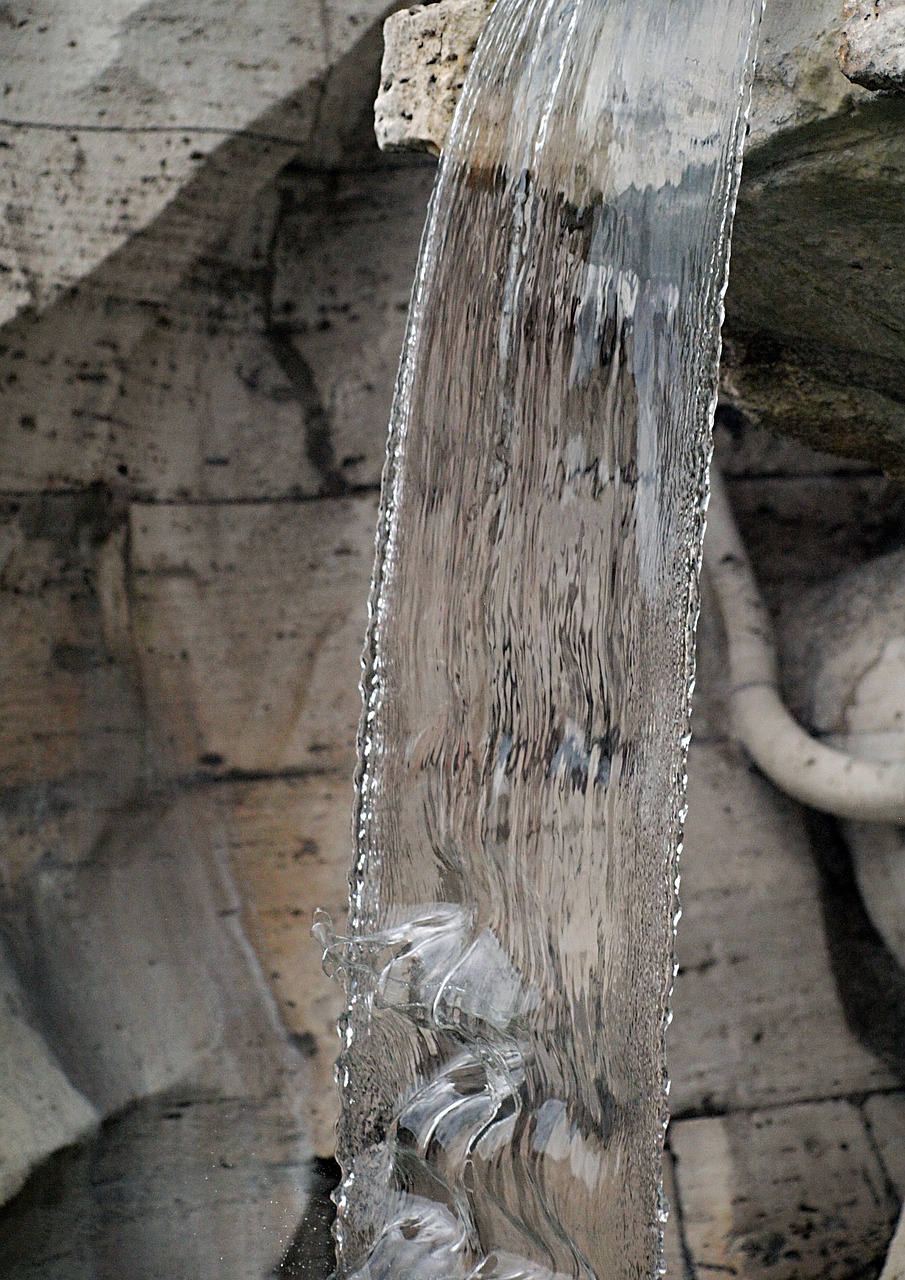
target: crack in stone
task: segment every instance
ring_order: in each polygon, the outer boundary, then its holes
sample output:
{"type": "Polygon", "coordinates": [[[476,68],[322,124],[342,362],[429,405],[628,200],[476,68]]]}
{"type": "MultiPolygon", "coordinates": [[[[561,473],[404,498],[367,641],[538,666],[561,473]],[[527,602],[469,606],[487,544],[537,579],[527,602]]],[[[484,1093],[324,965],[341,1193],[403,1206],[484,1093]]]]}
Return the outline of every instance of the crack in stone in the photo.
{"type": "Polygon", "coordinates": [[[276,250],[283,224],[291,203],[289,193],[282,190],[265,259],[263,290],[263,332],[270,351],[290,384],[300,408],[304,427],[306,456],[320,479],[319,497],[347,496],[351,487],[337,466],[332,437],[332,420],[316,383],[311,366],[296,346],[291,329],[275,321],[273,311],[273,296],[276,280],[276,250]]]}

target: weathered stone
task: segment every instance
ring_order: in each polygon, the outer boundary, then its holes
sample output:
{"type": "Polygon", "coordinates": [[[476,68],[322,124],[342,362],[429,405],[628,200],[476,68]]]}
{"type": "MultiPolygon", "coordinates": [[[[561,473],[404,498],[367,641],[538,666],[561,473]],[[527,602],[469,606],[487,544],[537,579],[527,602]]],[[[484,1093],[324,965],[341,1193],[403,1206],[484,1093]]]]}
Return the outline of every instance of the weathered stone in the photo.
{"type": "Polygon", "coordinates": [[[79,796],[80,824],[92,828],[99,812],[123,803],[131,793],[144,756],[141,706],[129,672],[111,656],[100,596],[93,586],[96,562],[124,522],[126,510],[101,491],[88,492],[9,498],[0,503],[0,534],[3,546],[0,586],[0,623],[6,641],[0,649],[2,796],[0,819],[5,837],[0,859],[7,888],[19,877],[16,830],[17,815],[39,812],[50,825],[68,826],[74,796],[79,796]]]}
{"type": "MultiPolygon", "coordinates": [[[[435,4],[413,6],[391,16],[384,26],[385,49],[381,89],[375,107],[377,137],[381,147],[427,149],[439,155],[445,141],[470,61],[494,0],[442,0],[435,4]],[[455,65],[455,75],[437,72],[445,58],[455,65]]],[[[757,72],[752,95],[749,147],[757,147],[777,133],[825,119],[846,110],[866,96],[844,79],[834,61],[838,38],[839,14],[836,0],[811,0],[806,6],[790,0],[776,0],[767,7],[760,34],[757,72]]]]}
{"type": "Polygon", "coordinates": [[[823,121],[779,134],[748,153],[736,216],[729,290],[726,297],[726,346],[723,374],[723,393],[769,430],[797,437],[817,448],[869,460],[895,476],[905,474],[905,413],[900,392],[905,380],[905,284],[900,267],[905,219],[905,100],[879,99],[823,121]]]}
{"type": "MultiPolygon", "coordinates": [[[[876,101],[842,74],[836,58],[841,25],[837,0],[777,0],[767,6],[762,26],[745,164],[734,230],[730,287],[727,295],[722,390],[725,400],[774,433],[793,436],[819,449],[870,461],[896,476],[905,476],[905,415],[900,390],[905,381],[905,281],[899,268],[905,232],[905,101],[876,101]]],[[[456,47],[473,48],[486,16],[475,0],[443,0],[442,4],[407,11],[387,24],[388,73],[377,106],[380,145],[442,148],[459,95],[458,80],[435,77],[431,69],[447,28],[455,33],[456,47]]],[[[898,66],[905,44],[899,33],[905,6],[861,4],[889,67],[898,66]]]]}
{"type": "Polygon", "coordinates": [[[376,87],[376,66],[363,76],[354,52],[392,8],[390,0],[328,0],[323,6],[299,6],[290,0],[209,1],[188,11],[175,0],[149,5],[132,0],[83,7],[62,0],[39,17],[27,4],[4,7],[4,99],[0,132],[4,161],[0,200],[0,258],[4,269],[0,324],[25,307],[43,308],[102,264],[108,290],[121,295],[139,283],[145,297],[165,296],[200,252],[224,234],[251,194],[268,180],[317,132],[320,158],[336,152],[355,110],[346,93],[341,106],[329,86],[335,68],[346,90],[358,80],[358,91],[366,102],[376,87]],[[358,75],[350,78],[343,65],[351,56],[358,75]]]}
{"type": "Polygon", "coordinates": [[[38,1024],[69,1079],[105,1117],[139,1099],[180,1087],[214,1096],[259,1098],[277,1096],[301,1065],[280,1032],[262,976],[236,923],[240,905],[224,867],[220,835],[202,796],[142,798],[113,816],[91,855],[74,864],[63,856],[46,855],[22,884],[16,910],[7,923],[12,958],[40,1019],[38,1024]]]}
{"type": "MultiPolygon", "coordinates": [[[[905,758],[905,553],[899,551],[877,558],[806,593],[789,614],[783,629],[787,683],[803,721],[852,754],[872,759],[892,760],[905,758]]],[[[873,923],[900,966],[905,970],[905,828],[892,825],[848,822],[844,826],[859,888],[873,923]]]]}
{"type": "Polygon", "coordinates": [[[99,1115],[88,1101],[69,1081],[44,1040],[29,1018],[23,993],[7,959],[5,948],[0,948],[0,1205],[19,1190],[34,1167],[56,1150],[83,1139],[95,1129],[99,1121],[99,1115]]]}
{"type": "Polygon", "coordinates": [[[342,768],[352,760],[360,708],[358,681],[372,563],[376,497],[370,495],[321,503],[134,506],[131,513],[134,624],[144,691],[159,764],[166,773],[182,777],[342,768]]]}
{"type": "Polygon", "coordinates": [[[153,305],[128,296],[114,299],[87,283],[43,312],[20,317],[1,332],[0,360],[7,428],[0,460],[0,488],[19,493],[102,483],[124,498],[249,501],[330,494],[378,484],[385,454],[386,429],[420,236],[434,171],[431,162],[417,161],[337,175],[292,168],[249,203],[225,242],[198,262],[168,298],[153,305]]]}
{"type": "MultiPolygon", "coordinates": [[[[845,573],[827,574],[824,580],[789,601],[781,620],[782,653],[787,695],[798,715],[818,734],[842,736],[849,733],[853,699],[859,685],[882,660],[888,641],[905,634],[905,554],[900,550],[876,558],[845,573]]],[[[881,697],[881,711],[894,717],[900,709],[897,682],[887,697],[881,697]]],[[[884,728],[882,721],[875,728],[884,728]]]]}
{"type": "Polygon", "coordinates": [[[414,6],[395,13],[387,21],[384,28],[385,48],[382,62],[380,91],[375,102],[375,129],[380,148],[387,150],[427,150],[439,155],[480,34],[495,0],[440,0],[436,4],[414,6]]]}
{"type": "Polygon", "coordinates": [[[320,1157],[334,1154],[334,1126],[339,1112],[339,1097],[333,1081],[334,1063],[341,1047],[336,1027],[346,1002],[341,985],[323,974],[320,945],[310,935],[315,909],[327,911],[339,933],[344,931],[348,906],[348,877],[352,851],[351,819],[353,792],[350,772],[231,785],[221,788],[215,801],[227,831],[232,865],[243,903],[243,921],[275,996],[283,1022],[306,1059],[307,1083],[304,1104],[312,1145],[320,1157]]]}
{"type": "Polygon", "coordinates": [[[693,1275],[714,1273],[749,1280],[840,1280],[856,1275],[876,1275],[898,1211],[858,1110],[848,1102],[826,1101],[714,1118],[695,1119],[674,1124],[669,1135],[677,1160],[677,1180],[685,1209],[686,1233],[693,1275]]]}
{"type": "Polygon", "coordinates": [[[184,1088],[136,1105],[101,1128],[95,1139],[51,1158],[0,1216],[0,1273],[8,1280],[118,1280],[126,1274],[134,1280],[256,1280],[280,1274],[278,1268],[302,1213],[310,1181],[306,1159],[300,1157],[298,1128],[277,1099],[215,1098],[184,1088]]]}
{"type": "Polygon", "coordinates": [[[905,2],[901,0],[846,0],[844,11],[845,22],[839,54],[840,65],[845,75],[854,82],[872,90],[905,90],[905,2]]]}
{"type": "Polygon", "coordinates": [[[872,1136],[876,1144],[886,1174],[901,1199],[905,1200],[905,1092],[880,1093],[867,1099],[864,1109],[866,1119],[872,1136]]]}
{"type": "Polygon", "coordinates": [[[689,813],[682,862],[683,916],[677,942],[680,967],[673,999],[675,1017],[667,1039],[667,1058],[673,1081],[670,1102],[674,1116],[774,1106],[815,1097],[836,1097],[888,1087],[895,1082],[886,1067],[850,1033],[834,981],[821,909],[819,877],[799,810],[768,783],[748,770],[740,750],[730,743],[693,746],[689,762],[689,813]]]}

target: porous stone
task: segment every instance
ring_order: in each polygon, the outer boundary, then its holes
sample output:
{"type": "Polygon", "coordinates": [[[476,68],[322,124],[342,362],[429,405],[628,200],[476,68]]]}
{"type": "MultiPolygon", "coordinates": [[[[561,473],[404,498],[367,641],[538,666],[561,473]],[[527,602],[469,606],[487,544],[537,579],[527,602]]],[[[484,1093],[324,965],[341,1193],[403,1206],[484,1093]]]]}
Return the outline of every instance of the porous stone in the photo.
{"type": "MultiPolygon", "coordinates": [[[[442,151],[468,67],[494,0],[441,0],[433,4],[413,6],[393,14],[384,25],[384,57],[381,87],[375,105],[376,132],[380,148],[442,151]],[[440,73],[445,61],[453,65],[454,73],[440,73]]],[[[803,126],[843,111],[866,96],[842,76],[834,60],[838,42],[839,15],[836,0],[814,0],[802,5],[790,0],[776,0],[768,6],[761,27],[749,130],[749,146],[756,147],[781,130],[803,126]]]]}
{"type": "Polygon", "coordinates": [[[839,54],[840,65],[845,75],[854,82],[872,90],[905,91],[905,2],[901,0],[846,0],[844,11],[845,22],[839,54]]]}
{"type": "Polygon", "coordinates": [[[830,1100],[710,1118],[693,1119],[672,1125],[671,1143],[678,1160],[678,1184],[686,1209],[688,1251],[692,1275],[723,1275],[753,1280],[842,1280],[855,1275],[876,1275],[894,1223],[896,1207],[858,1110],[847,1101],[830,1100]]]}
{"type": "Polygon", "coordinates": [[[439,155],[481,31],[493,5],[493,0],[441,0],[434,4],[413,6],[393,14],[384,25],[385,48],[382,62],[380,91],[375,103],[375,130],[380,148],[387,150],[425,150],[439,155]]]}

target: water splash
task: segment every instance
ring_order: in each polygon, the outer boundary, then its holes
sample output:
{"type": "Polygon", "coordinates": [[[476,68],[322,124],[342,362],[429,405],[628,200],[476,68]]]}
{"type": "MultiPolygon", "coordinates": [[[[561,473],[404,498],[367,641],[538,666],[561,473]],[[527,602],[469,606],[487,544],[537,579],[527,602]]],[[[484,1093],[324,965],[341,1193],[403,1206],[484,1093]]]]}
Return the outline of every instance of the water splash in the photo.
{"type": "Polygon", "coordinates": [[[346,982],[349,1002],[338,1069],[344,1104],[339,1132],[338,1275],[349,1280],[594,1280],[636,1280],[660,1269],[664,1212],[660,1171],[667,1098],[664,1059],[699,570],[722,301],[758,5],[755,0],[498,0],[472,65],[439,175],[426,230],[391,424],[364,675],[350,938],[337,939],[320,923],[329,962],[346,982]]]}

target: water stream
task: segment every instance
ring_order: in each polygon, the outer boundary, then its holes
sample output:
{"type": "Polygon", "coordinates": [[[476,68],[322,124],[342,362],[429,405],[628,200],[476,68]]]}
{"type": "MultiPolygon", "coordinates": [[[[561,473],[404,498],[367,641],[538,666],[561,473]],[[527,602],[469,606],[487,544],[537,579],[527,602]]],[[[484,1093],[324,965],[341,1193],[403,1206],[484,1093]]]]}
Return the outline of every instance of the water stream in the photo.
{"type": "Polygon", "coordinates": [[[350,938],[336,939],[321,925],[329,959],[350,992],[339,1071],[344,1103],[338,1146],[345,1177],[337,1205],[338,1276],[362,1280],[531,1280],[647,1278],[659,1271],[663,1217],[660,1169],[667,1091],[663,1049],[669,999],[700,554],[731,215],[737,182],[759,0],[498,0],[475,58],[443,160],[426,229],[391,425],[365,667],[350,938]]]}

